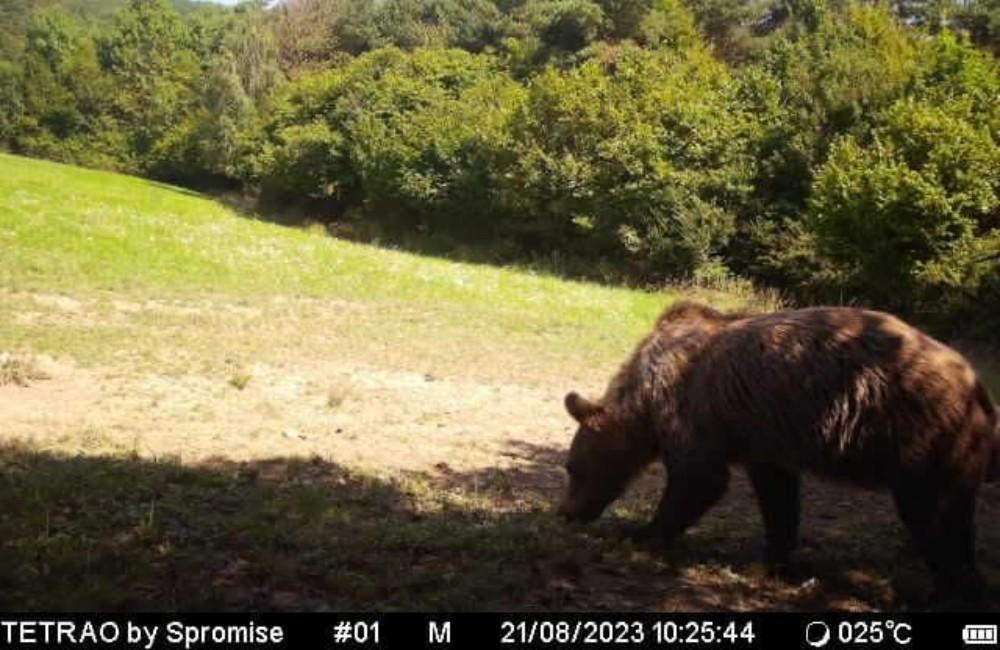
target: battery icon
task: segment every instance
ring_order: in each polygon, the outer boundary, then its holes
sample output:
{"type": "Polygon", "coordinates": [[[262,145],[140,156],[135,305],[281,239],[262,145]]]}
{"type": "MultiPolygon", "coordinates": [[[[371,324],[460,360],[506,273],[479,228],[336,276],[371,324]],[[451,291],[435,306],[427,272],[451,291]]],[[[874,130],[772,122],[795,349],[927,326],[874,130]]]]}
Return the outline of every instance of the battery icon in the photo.
{"type": "Polygon", "coordinates": [[[965,645],[998,645],[998,625],[967,625],[963,628],[962,635],[963,641],[965,645]]]}

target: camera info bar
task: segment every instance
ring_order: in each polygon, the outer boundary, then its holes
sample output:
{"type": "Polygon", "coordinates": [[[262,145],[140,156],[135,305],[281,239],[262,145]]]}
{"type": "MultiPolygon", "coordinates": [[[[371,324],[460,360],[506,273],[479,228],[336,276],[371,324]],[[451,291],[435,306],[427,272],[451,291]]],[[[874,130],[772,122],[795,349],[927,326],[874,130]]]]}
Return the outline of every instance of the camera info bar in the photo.
{"type": "Polygon", "coordinates": [[[531,613],[329,613],[67,614],[0,614],[0,648],[42,648],[212,650],[234,649],[247,650],[334,650],[342,648],[713,648],[778,650],[795,649],[915,649],[1000,648],[997,632],[1000,614],[949,613],[867,614],[748,614],[726,613],[697,614],[531,613]]]}

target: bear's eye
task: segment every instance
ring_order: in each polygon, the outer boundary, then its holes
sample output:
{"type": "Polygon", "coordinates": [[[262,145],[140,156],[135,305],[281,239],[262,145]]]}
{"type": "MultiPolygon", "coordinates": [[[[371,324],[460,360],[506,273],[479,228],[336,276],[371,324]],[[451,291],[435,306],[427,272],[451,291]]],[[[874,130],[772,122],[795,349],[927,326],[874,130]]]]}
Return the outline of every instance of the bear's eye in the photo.
{"type": "Polygon", "coordinates": [[[568,475],[572,480],[577,472],[576,473],[576,468],[572,465],[568,463],[565,465],[565,469],[568,475]]]}

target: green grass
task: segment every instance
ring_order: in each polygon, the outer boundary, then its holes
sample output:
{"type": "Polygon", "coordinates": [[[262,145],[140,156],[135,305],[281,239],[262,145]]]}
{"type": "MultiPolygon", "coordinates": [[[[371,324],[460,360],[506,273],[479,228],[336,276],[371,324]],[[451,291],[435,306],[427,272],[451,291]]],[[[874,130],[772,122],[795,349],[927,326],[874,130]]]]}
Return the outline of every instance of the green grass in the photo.
{"type": "Polygon", "coordinates": [[[222,294],[241,297],[274,294],[417,303],[443,309],[460,305],[463,312],[453,315],[464,322],[488,314],[514,330],[586,327],[636,335],[648,326],[651,317],[672,297],[579,283],[512,270],[456,263],[340,241],[316,234],[243,218],[217,203],[186,191],[135,178],[0,154],[0,285],[9,289],[77,292],[81,290],[148,291],[171,295],[222,294]]]}
{"type": "Polygon", "coordinates": [[[183,466],[171,460],[151,461],[125,456],[73,456],[0,446],[0,529],[4,534],[5,552],[0,555],[0,575],[7,578],[0,596],[3,610],[126,609],[387,609],[410,608],[459,610],[511,607],[511,596],[538,587],[531,562],[566,553],[567,535],[557,535],[557,521],[538,510],[500,518],[484,502],[429,489],[421,482],[379,480],[319,459],[183,466]],[[265,477],[280,468],[280,481],[265,477]]]}
{"type": "MultiPolygon", "coordinates": [[[[290,228],[247,218],[212,200],[189,191],[137,178],[0,154],[0,288],[8,291],[0,304],[0,342],[54,354],[66,354],[85,364],[99,363],[120,352],[122,339],[130,339],[136,365],[174,371],[199,370],[174,353],[175,349],[198,350],[209,367],[219,366],[218,350],[234,348],[233,327],[258,331],[243,347],[246,353],[265,357],[283,352],[283,344],[323,347],[323,336],[334,327],[347,346],[375,358],[397,345],[407,346],[409,356],[454,372],[459,364],[443,359],[442,348],[482,349],[483,341],[502,341],[516,357],[550,367],[572,357],[581,369],[616,363],[648,329],[656,314],[682,293],[677,289],[655,293],[576,282],[520,270],[453,262],[338,240],[313,231],[290,228]],[[50,319],[35,324],[12,317],[19,311],[38,309],[27,292],[61,293],[85,301],[96,316],[85,328],[50,319]],[[136,314],[126,326],[115,320],[107,297],[208,302],[204,315],[136,314]],[[227,318],[218,304],[251,305],[264,311],[259,319],[227,318]],[[271,298],[293,298],[291,306],[272,303],[271,298]],[[340,309],[329,301],[348,301],[351,309],[340,309]],[[307,323],[323,321],[326,332],[307,323]],[[377,346],[372,340],[372,331],[379,333],[377,346]],[[315,304],[296,297],[319,299],[315,304]]],[[[749,292],[705,291],[700,292],[719,307],[741,307],[757,297],[749,292]]]]}

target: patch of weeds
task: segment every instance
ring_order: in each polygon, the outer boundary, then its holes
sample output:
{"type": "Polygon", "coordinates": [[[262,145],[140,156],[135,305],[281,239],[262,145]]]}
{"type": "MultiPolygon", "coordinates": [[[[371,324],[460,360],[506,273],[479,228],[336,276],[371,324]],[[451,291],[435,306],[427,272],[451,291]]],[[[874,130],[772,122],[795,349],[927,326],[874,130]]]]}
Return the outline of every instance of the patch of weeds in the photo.
{"type": "Polygon", "coordinates": [[[341,382],[332,385],[327,389],[326,400],[326,406],[331,409],[337,409],[342,405],[352,392],[352,388],[350,384],[346,382],[341,382]]]}
{"type": "Polygon", "coordinates": [[[236,372],[228,379],[228,384],[241,391],[245,389],[252,379],[252,373],[246,370],[240,370],[236,372]]]}
{"type": "Polygon", "coordinates": [[[24,353],[12,353],[2,352],[0,356],[0,386],[12,384],[27,388],[32,382],[49,379],[49,375],[40,368],[36,358],[32,355],[24,353]]]}

